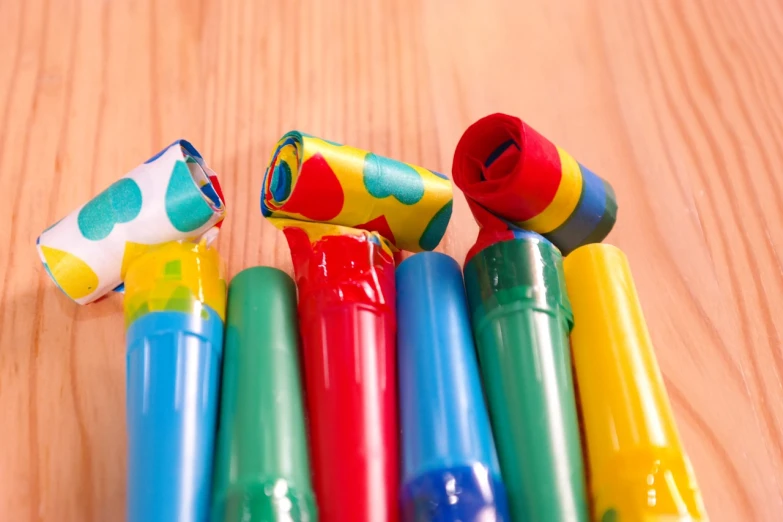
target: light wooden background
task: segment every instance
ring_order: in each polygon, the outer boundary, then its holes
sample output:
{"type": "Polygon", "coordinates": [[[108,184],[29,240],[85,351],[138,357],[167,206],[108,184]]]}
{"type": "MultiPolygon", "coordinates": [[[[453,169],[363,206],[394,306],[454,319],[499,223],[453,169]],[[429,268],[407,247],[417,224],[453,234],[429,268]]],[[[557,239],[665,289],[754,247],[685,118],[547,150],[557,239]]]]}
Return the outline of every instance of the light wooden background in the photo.
{"type": "MultiPolygon", "coordinates": [[[[291,270],[282,235],[262,220],[258,203],[263,170],[276,138],[293,128],[449,173],[456,140],[471,122],[495,110],[518,115],[614,184],[620,204],[619,222],[609,239],[628,253],[679,424],[713,521],[778,521],[783,519],[783,189],[783,4],[778,0],[500,0],[489,2],[458,0],[296,1],[0,0],[0,449],[0,521],[98,522],[122,520],[125,500],[124,353],[121,300],[116,296],[85,308],[70,303],[47,279],[33,249],[39,232],[177,137],[190,138],[220,175],[230,210],[219,246],[232,274],[250,265],[271,264],[291,270]]],[[[443,249],[461,260],[475,237],[476,227],[460,194],[443,249]]]]}

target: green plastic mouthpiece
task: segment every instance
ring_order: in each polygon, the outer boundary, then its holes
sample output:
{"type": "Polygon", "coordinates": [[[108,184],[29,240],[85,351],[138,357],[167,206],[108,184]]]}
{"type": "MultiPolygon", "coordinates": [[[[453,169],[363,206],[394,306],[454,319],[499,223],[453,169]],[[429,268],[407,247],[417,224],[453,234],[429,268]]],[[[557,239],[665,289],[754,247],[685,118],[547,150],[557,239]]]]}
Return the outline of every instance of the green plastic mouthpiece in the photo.
{"type": "Polygon", "coordinates": [[[311,485],[298,356],[298,333],[296,317],[296,291],[293,281],[282,271],[267,267],[255,267],[244,270],[235,276],[229,286],[218,446],[214,470],[212,522],[314,522],[318,520],[315,499],[311,485]]]}

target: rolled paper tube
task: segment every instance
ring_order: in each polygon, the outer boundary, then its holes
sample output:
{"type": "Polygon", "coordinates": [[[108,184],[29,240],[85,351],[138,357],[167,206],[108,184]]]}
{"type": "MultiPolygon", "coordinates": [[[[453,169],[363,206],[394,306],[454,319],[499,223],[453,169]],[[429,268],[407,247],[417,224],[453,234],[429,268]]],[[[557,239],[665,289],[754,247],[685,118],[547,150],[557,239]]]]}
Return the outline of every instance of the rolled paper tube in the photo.
{"type": "Polygon", "coordinates": [[[483,227],[497,226],[491,219],[491,214],[514,226],[542,234],[558,247],[564,255],[581,245],[602,241],[612,229],[616,220],[617,206],[615,195],[611,185],[580,164],[565,151],[552,143],[518,118],[502,114],[493,114],[477,121],[466,130],[456,148],[453,165],[453,178],[456,185],[464,192],[478,222],[483,227]]]}
{"type": "Polygon", "coordinates": [[[225,214],[225,206],[216,174],[209,169],[198,151],[186,140],[178,140],[121,178],[91,200],[44,231],[36,241],[37,249],[46,271],[58,287],[79,304],[86,304],[94,301],[121,285],[125,270],[132,260],[151,246],[175,240],[198,239],[220,224],[225,214]]]}
{"type": "Polygon", "coordinates": [[[316,138],[293,130],[281,138],[273,154],[265,175],[261,203],[262,213],[274,223],[280,218],[299,220],[305,228],[307,222],[320,222],[377,232],[398,249],[416,252],[435,248],[444,235],[452,210],[452,185],[446,176],[423,168],[387,158],[366,151],[316,138]]]}
{"type": "Polygon", "coordinates": [[[401,497],[402,521],[409,522],[509,522],[507,503],[480,381],[460,266],[446,254],[428,252],[414,255],[401,263],[397,270],[398,350],[398,370],[403,461],[401,497]]]}
{"type": "MultiPolygon", "coordinates": [[[[299,294],[299,314],[314,485],[321,522],[398,522],[397,497],[399,478],[396,388],[394,263],[391,253],[377,234],[359,230],[345,229],[342,234],[313,236],[294,226],[286,226],[284,230],[290,246],[299,294]]],[[[328,225],[320,225],[332,232],[339,231],[328,225]]]]}
{"type": "Polygon", "coordinates": [[[127,355],[127,397],[128,465],[127,522],[188,522],[208,520],[218,394],[219,373],[223,340],[223,323],[225,308],[225,282],[221,275],[218,253],[203,244],[170,242],[151,250],[130,264],[126,277],[125,303],[127,355]]]}
{"type": "Polygon", "coordinates": [[[282,271],[267,267],[253,267],[240,272],[231,281],[228,297],[228,315],[224,354],[219,432],[214,473],[212,522],[316,522],[318,517],[311,485],[298,358],[298,335],[296,317],[296,291],[293,281],[282,271]]]}
{"type": "Polygon", "coordinates": [[[571,369],[568,334],[573,321],[563,282],[562,255],[552,244],[535,233],[520,233],[516,238],[496,243],[475,254],[465,267],[465,280],[474,334],[503,479],[507,492],[513,520],[585,522],[588,518],[579,428],[571,369]]]}
{"type": "Polygon", "coordinates": [[[571,335],[574,365],[583,421],[594,521],[601,522],[608,520],[649,522],[678,521],[707,521],[707,516],[691,465],[682,445],[626,257],[618,248],[608,245],[588,245],[573,252],[564,262],[565,276],[575,318],[575,326],[571,335]]]}

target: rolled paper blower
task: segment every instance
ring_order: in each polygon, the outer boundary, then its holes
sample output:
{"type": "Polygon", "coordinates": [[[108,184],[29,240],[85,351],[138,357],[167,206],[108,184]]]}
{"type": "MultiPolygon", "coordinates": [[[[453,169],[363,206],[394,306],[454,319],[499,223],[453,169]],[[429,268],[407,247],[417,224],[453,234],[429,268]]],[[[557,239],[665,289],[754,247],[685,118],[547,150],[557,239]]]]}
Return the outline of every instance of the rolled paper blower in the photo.
{"type": "Polygon", "coordinates": [[[584,244],[601,242],[610,232],[616,220],[617,204],[612,186],[575,160],[568,152],[553,144],[520,119],[503,114],[493,114],[477,121],[466,130],[456,148],[453,164],[453,180],[463,192],[480,226],[490,228],[509,226],[536,232],[543,235],[559,248],[564,255],[584,244]]]}
{"type": "Polygon", "coordinates": [[[513,520],[586,522],[588,518],[584,471],[568,339],[568,334],[573,323],[571,310],[563,282],[562,255],[550,242],[535,233],[515,231],[513,238],[492,244],[478,252],[464,265],[465,281],[479,361],[504,483],[506,488],[513,520]]]}
{"type": "Polygon", "coordinates": [[[608,245],[588,245],[575,250],[565,261],[565,277],[575,319],[571,342],[586,443],[594,521],[601,522],[608,520],[650,522],[702,522],[708,519],[691,465],[682,445],[626,257],[618,248],[608,245]]]}
{"type": "Polygon", "coordinates": [[[452,212],[452,183],[442,174],[417,166],[390,159],[356,148],[331,142],[296,131],[292,131],[283,136],[277,145],[265,175],[261,203],[262,213],[274,223],[284,220],[295,220],[305,227],[308,222],[332,224],[379,233],[393,248],[415,252],[435,249],[443,237],[452,212]]]}
{"type": "Polygon", "coordinates": [[[121,178],[91,200],[44,231],[36,241],[37,250],[47,273],[62,291],[79,304],[87,304],[121,287],[127,267],[137,257],[149,248],[169,241],[213,238],[225,215],[225,206],[216,174],[210,170],[197,150],[186,140],[178,140],[121,178]]]}
{"type": "Polygon", "coordinates": [[[223,325],[226,301],[224,281],[217,252],[203,243],[197,244],[169,242],[152,249],[131,264],[126,275],[125,307],[127,355],[127,397],[128,469],[127,522],[207,522],[209,515],[211,478],[219,389],[219,374],[223,342],[223,325]]]}
{"type": "Polygon", "coordinates": [[[284,232],[290,247],[299,295],[299,312],[306,401],[308,413],[314,485],[321,522],[396,522],[399,518],[398,500],[399,470],[396,373],[394,252],[403,249],[417,251],[435,248],[444,234],[451,212],[452,193],[450,181],[442,174],[294,131],[285,135],[277,145],[265,175],[261,204],[262,214],[284,232]]]}
{"type": "Polygon", "coordinates": [[[242,271],[233,278],[229,287],[226,337],[224,351],[220,420],[214,474],[212,522],[318,522],[317,511],[310,481],[310,472],[298,357],[298,336],[296,316],[296,291],[293,281],[282,271],[268,267],[253,267],[242,271]]]}
{"type": "Polygon", "coordinates": [[[398,371],[402,436],[402,461],[401,512],[403,522],[510,522],[505,491],[501,477],[479,375],[461,271],[457,262],[445,254],[427,252],[414,255],[401,263],[397,270],[398,350],[398,371]]]}

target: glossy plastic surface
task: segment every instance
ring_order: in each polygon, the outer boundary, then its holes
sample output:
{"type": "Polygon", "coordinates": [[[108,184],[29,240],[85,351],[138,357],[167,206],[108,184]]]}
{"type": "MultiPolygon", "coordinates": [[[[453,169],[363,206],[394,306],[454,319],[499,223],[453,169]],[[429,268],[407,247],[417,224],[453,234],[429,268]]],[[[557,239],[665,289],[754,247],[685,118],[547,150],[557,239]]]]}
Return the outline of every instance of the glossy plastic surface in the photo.
{"type": "Polygon", "coordinates": [[[299,314],[314,483],[319,510],[319,519],[323,522],[396,522],[398,518],[397,496],[399,480],[398,430],[396,393],[395,310],[394,266],[392,257],[378,244],[363,236],[326,236],[312,244],[304,231],[292,227],[284,229],[291,248],[299,295],[299,314]]]}
{"type": "Polygon", "coordinates": [[[571,340],[586,442],[594,520],[638,521],[642,522],[705,521],[707,517],[693,471],[681,443],[626,257],[614,246],[594,244],[576,249],[565,261],[565,275],[575,319],[571,340]]]}
{"type": "Polygon", "coordinates": [[[465,266],[465,280],[480,363],[503,479],[507,491],[513,521],[568,521],[583,522],[588,519],[584,473],[568,343],[570,309],[563,284],[562,257],[556,248],[539,236],[530,234],[520,238],[496,243],[477,253],[465,266]]]}
{"type": "Polygon", "coordinates": [[[126,332],[127,350],[127,399],[128,471],[127,522],[204,522],[208,521],[211,476],[218,397],[219,370],[223,336],[223,323],[215,312],[206,307],[207,319],[189,313],[160,311],[147,314],[132,323],[126,332]]]}
{"type": "Polygon", "coordinates": [[[419,253],[403,261],[397,270],[398,356],[403,463],[402,506],[403,521],[420,521],[508,521],[506,501],[480,381],[461,272],[458,264],[449,256],[438,253],[419,253]]]}
{"type": "Polygon", "coordinates": [[[459,466],[428,471],[405,483],[401,492],[401,504],[402,518],[407,522],[483,522],[510,521],[503,483],[483,465],[475,464],[471,466],[459,466]]]}
{"type": "Polygon", "coordinates": [[[268,267],[254,267],[242,271],[233,278],[229,287],[227,320],[223,367],[219,434],[214,471],[212,522],[316,522],[318,517],[311,485],[298,356],[298,336],[296,314],[296,291],[293,281],[282,271],[268,267]]]}
{"type": "Polygon", "coordinates": [[[208,520],[220,367],[223,343],[223,319],[225,312],[225,283],[221,275],[221,264],[217,252],[202,241],[198,244],[174,242],[149,247],[127,268],[124,304],[127,327],[126,336],[127,350],[128,522],[199,522],[208,520]]]}

